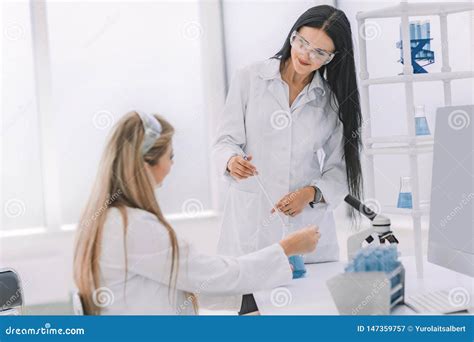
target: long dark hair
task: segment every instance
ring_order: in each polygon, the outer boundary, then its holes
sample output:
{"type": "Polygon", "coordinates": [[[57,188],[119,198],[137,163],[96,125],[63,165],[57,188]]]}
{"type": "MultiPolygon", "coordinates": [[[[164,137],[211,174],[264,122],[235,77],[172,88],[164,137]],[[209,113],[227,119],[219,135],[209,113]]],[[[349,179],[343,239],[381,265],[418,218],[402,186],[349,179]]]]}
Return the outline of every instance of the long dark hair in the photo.
{"type": "Polygon", "coordinates": [[[281,50],[273,57],[281,60],[280,69],[291,56],[290,37],[293,31],[297,31],[304,26],[321,29],[332,39],[337,52],[330,63],[319,68],[320,75],[325,78],[335,98],[331,98],[331,104],[337,104],[336,110],[343,125],[344,155],[346,166],[347,181],[350,194],[361,199],[363,186],[360,157],[361,141],[360,134],[362,117],[361,113],[359,95],[356,78],[351,29],[350,24],[344,12],[328,5],[322,5],[310,8],[299,17],[291,29],[281,50]]]}

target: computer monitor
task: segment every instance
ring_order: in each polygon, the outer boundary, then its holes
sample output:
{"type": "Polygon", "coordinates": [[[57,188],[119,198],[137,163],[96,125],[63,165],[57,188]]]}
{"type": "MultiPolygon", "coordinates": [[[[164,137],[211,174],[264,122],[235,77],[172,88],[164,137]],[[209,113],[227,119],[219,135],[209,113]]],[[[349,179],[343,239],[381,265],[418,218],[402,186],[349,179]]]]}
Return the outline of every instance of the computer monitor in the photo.
{"type": "Polygon", "coordinates": [[[428,261],[455,271],[474,277],[474,226],[473,215],[474,209],[473,168],[473,153],[474,149],[473,140],[474,125],[473,118],[473,104],[464,106],[451,106],[439,108],[436,114],[436,124],[434,137],[432,182],[430,212],[430,220],[428,250],[428,261]]]}

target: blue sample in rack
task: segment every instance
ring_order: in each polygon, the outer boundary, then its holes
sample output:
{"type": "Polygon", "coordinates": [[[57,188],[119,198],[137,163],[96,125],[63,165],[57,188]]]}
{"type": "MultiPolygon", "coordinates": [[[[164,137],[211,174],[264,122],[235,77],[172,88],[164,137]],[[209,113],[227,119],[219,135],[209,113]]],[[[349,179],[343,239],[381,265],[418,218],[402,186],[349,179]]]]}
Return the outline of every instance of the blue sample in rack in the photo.
{"type": "MultiPolygon", "coordinates": [[[[435,61],[434,51],[431,50],[430,23],[429,21],[419,22],[421,21],[410,22],[409,30],[411,55],[411,62],[414,74],[423,73],[427,73],[427,70],[423,67],[434,63],[435,61]],[[420,62],[426,63],[421,66],[420,62]]],[[[404,65],[403,48],[403,44],[401,30],[400,26],[400,41],[396,43],[396,47],[400,49],[400,57],[399,61],[404,65]]]]}

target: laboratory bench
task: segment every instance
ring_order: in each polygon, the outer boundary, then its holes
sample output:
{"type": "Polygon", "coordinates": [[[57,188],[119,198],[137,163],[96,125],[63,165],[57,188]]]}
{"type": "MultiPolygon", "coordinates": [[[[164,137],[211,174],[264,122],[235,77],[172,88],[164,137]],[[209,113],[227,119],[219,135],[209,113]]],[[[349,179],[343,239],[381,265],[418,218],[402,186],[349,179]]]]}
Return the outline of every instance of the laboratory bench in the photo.
{"type": "MultiPolygon", "coordinates": [[[[327,280],[343,272],[346,262],[339,261],[313,264],[306,264],[307,271],[304,278],[294,279],[288,285],[275,289],[256,292],[254,296],[261,315],[339,315],[338,311],[326,284],[327,280]]],[[[470,291],[470,298],[474,298],[474,282],[473,278],[431,263],[424,261],[424,277],[420,279],[417,276],[414,257],[409,256],[399,258],[405,268],[405,297],[432,291],[462,287],[470,291]]],[[[390,313],[396,315],[412,315],[417,313],[404,304],[399,304],[390,313]]],[[[468,314],[474,312],[472,306],[468,314]]]]}

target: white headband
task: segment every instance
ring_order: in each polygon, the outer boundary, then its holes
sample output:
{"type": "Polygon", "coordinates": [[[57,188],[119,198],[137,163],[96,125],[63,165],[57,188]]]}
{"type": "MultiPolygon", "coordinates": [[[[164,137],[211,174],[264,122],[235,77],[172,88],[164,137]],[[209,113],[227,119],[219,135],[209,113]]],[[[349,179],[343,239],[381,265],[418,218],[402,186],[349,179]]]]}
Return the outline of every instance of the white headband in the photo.
{"type": "Polygon", "coordinates": [[[144,137],[142,145],[141,150],[142,155],[144,155],[149,151],[156,141],[160,136],[162,131],[162,127],[159,121],[155,117],[143,112],[135,111],[139,116],[143,124],[144,130],[144,137]]]}

